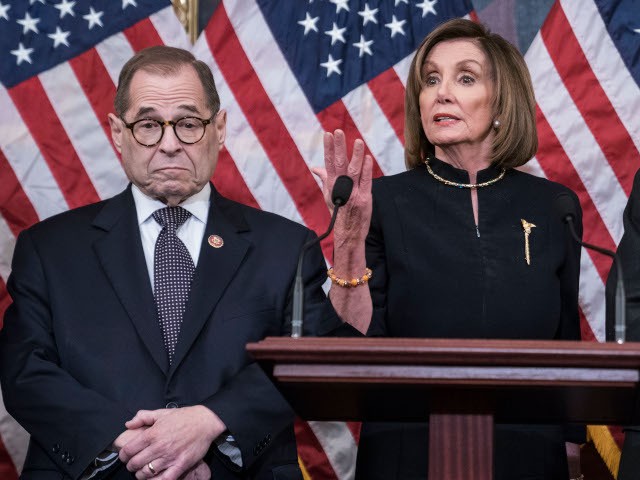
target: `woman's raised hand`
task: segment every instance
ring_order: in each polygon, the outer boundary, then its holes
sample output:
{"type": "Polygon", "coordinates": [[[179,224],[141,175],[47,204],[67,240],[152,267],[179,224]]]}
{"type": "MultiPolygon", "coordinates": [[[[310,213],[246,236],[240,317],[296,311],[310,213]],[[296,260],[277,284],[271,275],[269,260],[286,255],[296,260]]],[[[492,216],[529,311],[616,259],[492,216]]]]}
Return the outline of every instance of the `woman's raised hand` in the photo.
{"type": "Polygon", "coordinates": [[[359,139],[355,140],[352,156],[350,162],[347,157],[346,139],[343,131],[337,129],[333,134],[329,132],[324,133],[324,152],[325,168],[315,168],[311,170],[322,180],[323,194],[329,209],[333,209],[331,194],[337,176],[348,175],[353,181],[353,189],[348,202],[341,209],[336,221],[334,236],[335,247],[339,248],[345,243],[352,244],[359,242],[363,245],[369,228],[372,206],[371,190],[372,170],[372,159],[370,155],[365,155],[363,141],[359,139]]]}

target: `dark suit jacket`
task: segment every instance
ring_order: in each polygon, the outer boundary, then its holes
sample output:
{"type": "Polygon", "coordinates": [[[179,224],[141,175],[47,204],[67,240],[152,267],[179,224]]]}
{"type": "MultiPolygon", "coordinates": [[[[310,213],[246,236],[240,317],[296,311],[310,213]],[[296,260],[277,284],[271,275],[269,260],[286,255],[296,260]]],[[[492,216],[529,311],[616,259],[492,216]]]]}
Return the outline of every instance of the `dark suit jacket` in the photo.
{"type": "MultiPolygon", "coordinates": [[[[0,371],[6,408],[32,436],[23,472],[23,479],[75,479],[124,429],[124,423],[138,410],[202,404],[214,411],[225,423],[241,448],[244,467],[240,473],[213,449],[209,458],[214,479],[299,478],[291,409],[256,363],[249,358],[244,344],[270,336],[290,333],[290,293],[300,247],[315,235],[310,230],[286,219],[235,203],[212,191],[209,217],[173,363],[169,368],[142,248],[131,188],[112,199],[55,216],[22,232],[17,241],[8,288],[14,302],[8,309],[0,342],[0,371]],[[225,240],[222,248],[211,248],[206,239],[213,233],[225,240]]],[[[308,253],[304,269],[306,289],[306,334],[324,334],[340,322],[321,289],[327,273],[319,247],[308,253]]],[[[123,467],[112,478],[133,478],[123,467]]]]}
{"type": "MultiPolygon", "coordinates": [[[[617,254],[622,266],[627,305],[626,310],[626,340],[631,341],[640,341],[640,170],[636,173],[631,194],[623,214],[624,234],[618,247],[617,254]]],[[[636,410],[636,419],[635,426],[625,428],[626,435],[618,479],[623,480],[640,478],[640,398],[636,410]]],[[[607,323],[606,328],[608,341],[614,339],[614,322],[615,318],[613,292],[617,277],[617,270],[614,264],[609,275],[607,283],[607,323]]]]}

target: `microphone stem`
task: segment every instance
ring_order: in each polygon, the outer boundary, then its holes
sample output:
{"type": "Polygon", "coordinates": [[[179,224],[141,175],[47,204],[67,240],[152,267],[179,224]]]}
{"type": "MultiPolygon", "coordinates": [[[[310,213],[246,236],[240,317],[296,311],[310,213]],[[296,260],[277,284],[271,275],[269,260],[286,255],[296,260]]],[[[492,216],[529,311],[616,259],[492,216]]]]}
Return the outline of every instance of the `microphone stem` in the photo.
{"type": "Polygon", "coordinates": [[[614,259],[616,258],[614,252],[604,248],[600,247],[584,242],[580,239],[575,231],[572,217],[570,220],[566,220],[566,222],[569,226],[570,231],[573,239],[581,245],[587,248],[608,256],[614,259]]]}
{"type": "Polygon", "coordinates": [[[626,295],[624,286],[622,266],[619,258],[612,251],[593,245],[581,241],[575,231],[573,220],[570,216],[566,216],[565,220],[569,227],[572,236],[576,242],[583,246],[613,258],[616,266],[617,279],[615,289],[614,317],[615,319],[614,327],[615,341],[619,344],[625,343],[626,338],[626,295]]]}
{"type": "Polygon", "coordinates": [[[304,303],[304,288],[302,276],[302,271],[303,259],[307,249],[324,239],[328,236],[333,229],[339,208],[342,206],[342,202],[336,202],[334,210],[327,231],[318,237],[305,243],[301,249],[298,261],[294,286],[293,296],[292,319],[292,329],[291,338],[298,338],[302,336],[303,315],[304,303]]]}

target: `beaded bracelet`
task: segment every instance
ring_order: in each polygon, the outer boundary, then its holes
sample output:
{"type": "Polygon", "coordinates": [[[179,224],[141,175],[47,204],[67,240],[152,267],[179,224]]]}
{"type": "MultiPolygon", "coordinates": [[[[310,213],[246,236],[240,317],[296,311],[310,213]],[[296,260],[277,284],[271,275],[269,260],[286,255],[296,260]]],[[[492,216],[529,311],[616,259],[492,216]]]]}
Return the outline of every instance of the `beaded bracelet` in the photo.
{"type": "Polygon", "coordinates": [[[347,280],[337,277],[334,272],[334,268],[331,268],[327,271],[327,275],[332,282],[333,283],[341,287],[350,288],[356,287],[360,285],[366,284],[372,276],[372,270],[368,268],[365,268],[365,273],[362,277],[358,278],[352,278],[351,280],[347,280]]]}

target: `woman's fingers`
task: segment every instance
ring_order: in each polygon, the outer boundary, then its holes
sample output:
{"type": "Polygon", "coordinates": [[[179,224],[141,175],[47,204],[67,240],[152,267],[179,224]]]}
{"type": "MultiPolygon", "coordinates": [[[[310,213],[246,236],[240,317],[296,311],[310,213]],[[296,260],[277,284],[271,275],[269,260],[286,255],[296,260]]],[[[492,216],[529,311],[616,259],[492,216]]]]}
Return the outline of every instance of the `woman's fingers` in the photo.
{"type": "Polygon", "coordinates": [[[327,176],[335,178],[335,151],[334,136],[329,132],[325,132],[323,140],[324,146],[324,159],[327,176]]]}
{"type": "Polygon", "coordinates": [[[364,160],[363,167],[361,172],[360,179],[359,188],[363,190],[371,190],[372,175],[373,165],[373,158],[369,155],[365,155],[364,160]]]}
{"type": "Polygon", "coordinates": [[[347,157],[346,139],[343,131],[338,129],[339,130],[335,130],[333,137],[334,141],[334,150],[335,154],[334,157],[335,177],[342,175],[346,175],[349,164],[347,157]]]}

